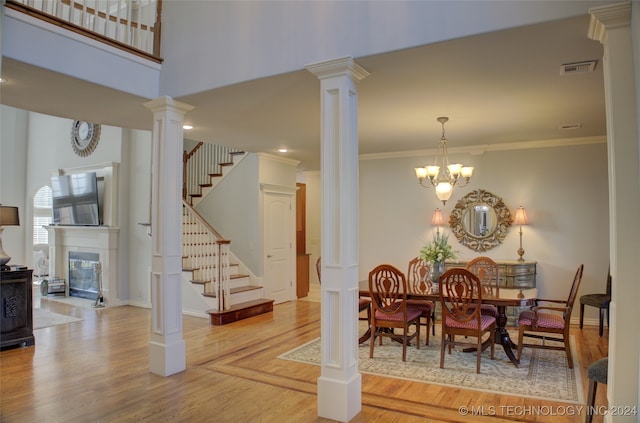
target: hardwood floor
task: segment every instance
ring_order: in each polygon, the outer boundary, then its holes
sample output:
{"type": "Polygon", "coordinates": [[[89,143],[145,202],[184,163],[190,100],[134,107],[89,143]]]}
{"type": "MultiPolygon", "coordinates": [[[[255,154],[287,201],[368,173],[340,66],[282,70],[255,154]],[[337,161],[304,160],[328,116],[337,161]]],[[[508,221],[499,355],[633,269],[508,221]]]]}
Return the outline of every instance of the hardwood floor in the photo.
{"type": "MultiPolygon", "coordinates": [[[[319,336],[320,305],[313,287],[309,299],[275,305],[273,313],[254,317],[223,326],[211,326],[208,319],[185,316],[183,330],[187,348],[187,370],[167,378],[149,373],[148,362],[151,310],[128,306],[100,309],[87,308],[34,298],[34,306],[50,311],[80,317],[82,321],[35,330],[36,347],[3,350],[0,354],[0,421],[5,422],[249,422],[324,422],[328,420],[317,417],[316,381],[320,374],[320,367],[276,359],[278,355],[319,336]]],[[[554,412],[566,404],[472,391],[373,376],[364,374],[362,378],[362,411],[353,422],[498,421],[561,422],[583,422],[585,415],[569,416],[528,414],[516,416],[462,416],[457,410],[463,405],[507,410],[503,406],[548,407],[554,412]]],[[[576,326],[571,329],[577,343],[585,395],[587,386],[586,365],[607,354],[607,335],[600,339],[597,327],[587,327],[582,331],[576,326]]],[[[606,388],[598,391],[597,404],[606,404],[606,388]]],[[[594,423],[603,421],[602,416],[595,416],[594,423]]]]}

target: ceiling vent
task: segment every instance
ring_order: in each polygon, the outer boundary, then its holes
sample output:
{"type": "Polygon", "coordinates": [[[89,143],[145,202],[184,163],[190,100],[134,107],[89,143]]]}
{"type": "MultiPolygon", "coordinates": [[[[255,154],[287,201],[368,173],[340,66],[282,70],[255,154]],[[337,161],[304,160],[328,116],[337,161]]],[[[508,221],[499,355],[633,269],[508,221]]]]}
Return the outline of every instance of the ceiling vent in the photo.
{"type": "Polygon", "coordinates": [[[593,72],[595,69],[598,60],[592,60],[590,61],[585,61],[581,62],[569,63],[561,65],[560,74],[563,75],[567,75],[585,73],[593,72]]]}
{"type": "Polygon", "coordinates": [[[581,123],[573,123],[569,124],[565,124],[561,125],[560,129],[565,130],[575,129],[579,129],[583,126],[582,125],[581,123]]]}

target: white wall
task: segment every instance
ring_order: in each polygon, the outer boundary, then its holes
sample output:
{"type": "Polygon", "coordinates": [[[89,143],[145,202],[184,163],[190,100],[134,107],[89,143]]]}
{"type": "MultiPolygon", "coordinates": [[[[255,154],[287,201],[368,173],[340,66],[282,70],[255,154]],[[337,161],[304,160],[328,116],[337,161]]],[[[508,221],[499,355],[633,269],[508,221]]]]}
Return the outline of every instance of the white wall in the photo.
{"type": "Polygon", "coordinates": [[[176,97],[253,79],[301,70],[309,64],[345,56],[359,57],[518,26],[588,14],[588,9],[608,2],[588,1],[530,1],[508,2],[476,1],[337,1],[242,2],[182,0],[163,3],[162,52],[164,58],[160,80],[160,93],[176,97]],[[216,53],[199,55],[195,63],[190,52],[196,50],[216,53]],[[193,66],[184,66],[185,60],[193,66]]]}
{"type": "MultiPolygon", "coordinates": [[[[444,211],[446,220],[458,200],[471,191],[481,188],[501,197],[512,212],[521,205],[526,208],[530,224],[523,227],[523,244],[526,259],[537,261],[537,281],[541,298],[565,298],[578,265],[585,264],[585,269],[579,295],[604,291],[609,257],[607,162],[606,144],[489,152],[480,156],[454,155],[450,158],[476,167],[472,183],[463,188],[455,188],[453,196],[444,207],[437,199],[432,189],[425,189],[418,184],[413,168],[432,161],[432,157],[395,158],[380,160],[360,160],[360,279],[367,279],[369,270],[382,263],[389,263],[405,271],[409,260],[417,255],[422,243],[431,239],[433,232],[430,221],[433,210],[438,207],[444,211]]],[[[500,260],[516,260],[519,243],[518,227],[511,227],[503,244],[482,254],[500,260]]],[[[320,209],[315,207],[307,207],[308,240],[317,239],[320,209]]],[[[314,178],[307,177],[307,202],[315,205],[319,198],[319,183],[314,185],[314,178]]],[[[458,243],[452,234],[450,240],[461,259],[470,259],[479,254],[458,243]]],[[[597,319],[596,311],[587,309],[587,319],[597,319]]],[[[307,251],[319,250],[319,244],[307,251]]]]}
{"type": "Polygon", "coordinates": [[[4,106],[0,106],[0,204],[19,207],[20,227],[5,227],[2,236],[3,251],[11,258],[9,265],[28,264],[33,263],[31,256],[26,256],[25,235],[25,230],[29,226],[27,218],[27,210],[24,205],[26,196],[27,168],[24,164],[26,160],[27,148],[26,136],[28,121],[28,116],[27,112],[4,106]]]}

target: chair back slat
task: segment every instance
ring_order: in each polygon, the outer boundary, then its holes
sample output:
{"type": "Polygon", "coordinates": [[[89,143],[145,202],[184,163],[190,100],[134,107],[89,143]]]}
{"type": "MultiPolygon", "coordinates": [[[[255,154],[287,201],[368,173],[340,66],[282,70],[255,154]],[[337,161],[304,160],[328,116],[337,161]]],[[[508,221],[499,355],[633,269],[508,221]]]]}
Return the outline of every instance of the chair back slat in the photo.
{"type": "Polygon", "coordinates": [[[318,278],[318,281],[321,285],[321,257],[318,257],[318,258],[315,265],[316,267],[317,274],[318,278]]]}
{"type": "Polygon", "coordinates": [[[430,263],[418,257],[416,257],[409,262],[407,277],[408,279],[407,283],[409,292],[414,293],[423,294],[430,293],[432,288],[432,283],[430,279],[430,272],[431,268],[430,263]]]}
{"type": "Polygon", "coordinates": [[[466,268],[479,278],[484,295],[489,296],[499,296],[499,282],[500,278],[499,271],[499,266],[495,261],[488,257],[484,256],[479,256],[467,263],[466,268]]]}
{"type": "Polygon", "coordinates": [[[582,263],[578,268],[574,277],[574,278],[567,302],[567,308],[564,314],[564,319],[566,323],[566,326],[569,326],[569,320],[571,317],[571,313],[575,299],[577,295],[582,277],[583,270],[584,266],[582,263]]]}
{"type": "Polygon", "coordinates": [[[482,299],[482,292],[479,279],[472,273],[468,270],[463,268],[452,268],[445,272],[439,279],[440,285],[440,301],[442,305],[442,309],[445,316],[449,316],[454,319],[461,322],[466,322],[475,319],[480,320],[480,307],[482,299]]]}
{"type": "Polygon", "coordinates": [[[393,314],[403,310],[406,314],[406,279],[404,274],[398,269],[391,265],[383,264],[378,266],[369,273],[369,289],[373,304],[375,309],[386,314],[393,314]]]}

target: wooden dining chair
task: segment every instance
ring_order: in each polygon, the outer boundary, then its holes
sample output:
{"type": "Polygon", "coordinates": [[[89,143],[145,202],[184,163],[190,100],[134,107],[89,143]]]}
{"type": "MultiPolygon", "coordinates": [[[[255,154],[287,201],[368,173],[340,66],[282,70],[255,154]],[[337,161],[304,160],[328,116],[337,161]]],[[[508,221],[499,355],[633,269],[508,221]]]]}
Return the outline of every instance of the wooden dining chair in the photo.
{"type": "Polygon", "coordinates": [[[480,311],[482,303],[482,289],[478,277],[465,268],[452,268],[445,272],[439,279],[440,289],[440,301],[442,308],[442,335],[440,368],[444,368],[445,350],[448,346],[448,353],[451,354],[452,346],[460,346],[475,347],[477,360],[476,373],[480,373],[481,357],[481,352],[489,346],[491,350],[491,359],[494,359],[496,318],[486,315],[482,315],[480,311]],[[476,337],[476,342],[472,343],[465,340],[469,337],[476,337]],[[456,335],[465,336],[464,341],[455,340],[456,335]],[[488,333],[488,343],[483,343],[483,336],[488,333]]]}
{"type": "Polygon", "coordinates": [[[415,336],[417,349],[419,349],[420,331],[420,319],[422,310],[409,306],[406,301],[407,285],[405,275],[392,265],[382,264],[373,269],[369,274],[369,290],[372,308],[370,347],[370,359],[374,356],[375,341],[378,336],[382,346],[382,339],[386,336],[402,342],[402,362],[406,361],[406,347],[415,336]],[[415,324],[415,331],[411,334],[408,329],[415,324]],[[402,329],[402,334],[395,333],[392,329],[402,329]]]}
{"type": "MultiPolygon", "coordinates": [[[[418,257],[416,257],[409,262],[407,275],[408,293],[425,294],[431,293],[432,287],[432,283],[429,277],[430,273],[430,266],[428,262],[418,257]]],[[[418,299],[407,299],[408,306],[419,308],[422,312],[421,318],[426,328],[426,336],[425,345],[429,345],[429,327],[431,326],[433,335],[435,335],[435,305],[433,301],[418,299]]]]}
{"type": "Polygon", "coordinates": [[[609,268],[606,285],[606,292],[604,293],[582,295],[580,298],[580,329],[583,329],[584,309],[585,305],[595,307],[599,309],[599,336],[603,337],[604,317],[606,313],[607,327],[610,326],[609,310],[611,299],[612,280],[609,268]]]}
{"type": "MultiPolygon", "coordinates": [[[[473,259],[467,263],[466,268],[479,278],[482,289],[483,296],[499,297],[499,283],[500,279],[499,274],[499,266],[495,261],[488,257],[484,256],[480,256],[473,259]]],[[[481,304],[481,314],[492,316],[498,319],[498,311],[496,305],[486,304],[481,304]]],[[[471,307],[474,308],[475,304],[471,307]]]]}
{"type": "Polygon", "coordinates": [[[566,354],[569,368],[573,368],[573,363],[570,345],[570,320],[573,306],[581,281],[584,266],[581,264],[577,269],[567,300],[554,300],[536,299],[536,304],[529,310],[521,312],[518,319],[519,330],[517,360],[520,360],[523,347],[551,349],[556,350],[564,350],[566,354]],[[526,344],[522,341],[524,337],[540,339],[544,342],[537,344],[530,343],[526,344]],[[554,345],[547,345],[546,341],[560,342],[562,346],[554,345]],[[544,306],[539,304],[545,303],[552,304],[544,306]]]}
{"type": "MultiPolygon", "coordinates": [[[[368,298],[358,297],[358,306],[359,320],[367,321],[368,327],[369,328],[371,324],[371,300],[368,298]],[[359,315],[363,312],[366,312],[366,317],[359,315]]],[[[321,285],[321,257],[318,257],[315,264],[319,282],[321,285]]],[[[365,333],[359,339],[359,343],[365,342],[368,338],[365,333]]]]}

